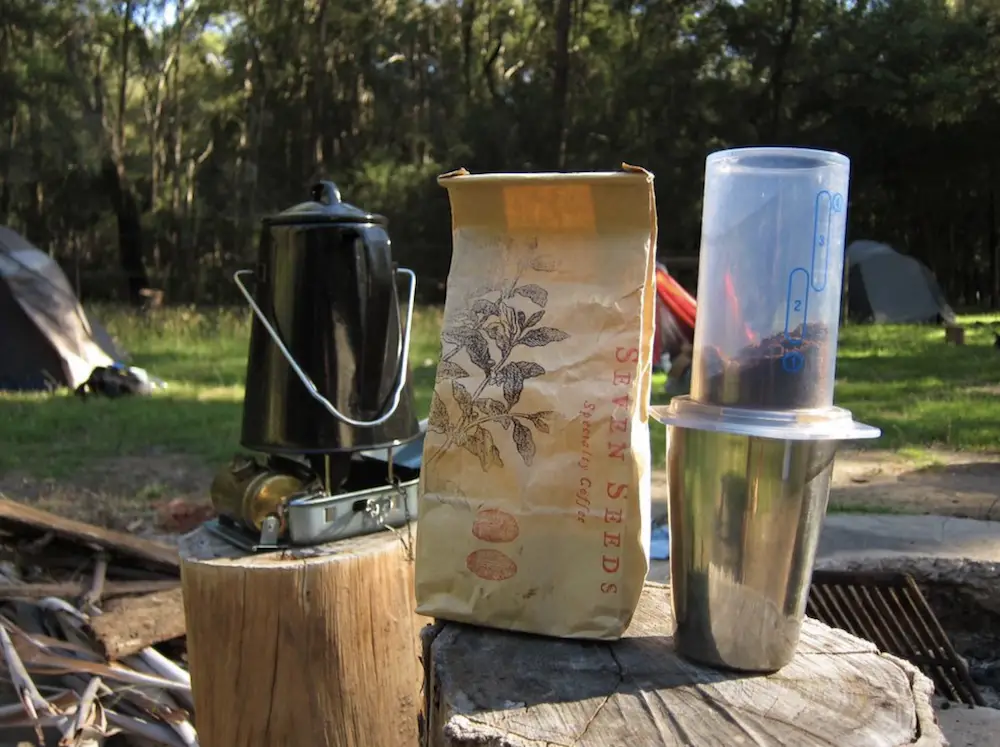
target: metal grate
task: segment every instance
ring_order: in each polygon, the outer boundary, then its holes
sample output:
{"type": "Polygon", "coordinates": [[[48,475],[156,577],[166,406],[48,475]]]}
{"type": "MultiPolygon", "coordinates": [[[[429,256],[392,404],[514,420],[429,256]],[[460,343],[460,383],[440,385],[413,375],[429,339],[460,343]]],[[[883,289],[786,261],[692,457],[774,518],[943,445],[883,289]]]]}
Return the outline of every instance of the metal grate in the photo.
{"type": "Polygon", "coordinates": [[[937,693],[955,702],[982,706],[986,705],[964,662],[958,655],[913,578],[906,573],[837,571],[814,571],[806,610],[807,614],[827,624],[872,642],[882,651],[910,661],[934,681],[937,693]]]}

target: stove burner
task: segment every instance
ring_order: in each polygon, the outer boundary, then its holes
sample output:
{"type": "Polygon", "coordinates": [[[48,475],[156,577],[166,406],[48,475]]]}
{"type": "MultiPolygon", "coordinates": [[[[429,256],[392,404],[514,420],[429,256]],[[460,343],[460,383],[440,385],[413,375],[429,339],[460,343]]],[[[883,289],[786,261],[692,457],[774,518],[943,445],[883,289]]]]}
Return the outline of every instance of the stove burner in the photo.
{"type": "Polygon", "coordinates": [[[299,546],[319,544],[404,525],[416,517],[419,468],[369,456],[355,455],[347,465],[338,465],[333,472],[339,478],[331,483],[331,469],[312,471],[293,460],[271,458],[264,462],[238,455],[229,466],[220,472],[212,486],[212,500],[219,513],[218,519],[206,523],[208,529],[228,542],[250,552],[263,552],[299,546]]]}

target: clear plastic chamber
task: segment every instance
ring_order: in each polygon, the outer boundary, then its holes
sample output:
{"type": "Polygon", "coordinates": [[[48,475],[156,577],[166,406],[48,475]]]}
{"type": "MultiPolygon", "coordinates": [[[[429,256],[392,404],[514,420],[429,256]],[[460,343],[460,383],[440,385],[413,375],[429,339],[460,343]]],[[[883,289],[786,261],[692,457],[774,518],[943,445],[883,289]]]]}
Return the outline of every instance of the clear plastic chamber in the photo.
{"type": "Polygon", "coordinates": [[[706,162],[698,290],[698,315],[693,352],[691,399],[705,404],[770,409],[822,408],[832,406],[840,314],[850,160],[835,152],[796,148],[755,147],[726,150],[709,155],[706,162]]]}

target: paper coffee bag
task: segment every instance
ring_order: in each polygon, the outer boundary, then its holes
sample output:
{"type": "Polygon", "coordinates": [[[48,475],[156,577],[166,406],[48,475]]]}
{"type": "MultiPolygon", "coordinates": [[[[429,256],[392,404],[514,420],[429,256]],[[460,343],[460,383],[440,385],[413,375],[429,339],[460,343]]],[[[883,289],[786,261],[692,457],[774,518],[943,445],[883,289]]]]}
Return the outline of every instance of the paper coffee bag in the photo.
{"type": "Polygon", "coordinates": [[[649,564],[650,443],[647,410],[652,362],[656,221],[652,174],[627,165],[621,172],[558,174],[470,174],[463,170],[439,177],[449,194],[453,221],[453,257],[447,284],[440,358],[424,447],[416,558],[417,612],[431,617],[561,637],[616,639],[624,633],[636,608],[649,564]]]}

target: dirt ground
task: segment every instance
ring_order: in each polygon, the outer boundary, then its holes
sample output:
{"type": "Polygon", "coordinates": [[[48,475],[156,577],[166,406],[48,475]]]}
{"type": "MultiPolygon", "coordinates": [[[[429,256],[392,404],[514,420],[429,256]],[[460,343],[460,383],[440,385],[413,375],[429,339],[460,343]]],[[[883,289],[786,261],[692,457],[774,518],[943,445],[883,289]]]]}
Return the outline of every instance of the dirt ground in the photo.
{"type": "Polygon", "coordinates": [[[143,456],[118,457],[100,461],[70,479],[39,480],[29,475],[14,473],[0,474],[0,495],[67,517],[162,540],[170,540],[171,536],[188,530],[210,514],[209,489],[215,470],[201,461],[185,455],[155,453],[143,456]]]}
{"type": "MultiPolygon", "coordinates": [[[[153,453],[145,456],[120,457],[103,461],[67,480],[38,480],[28,475],[8,473],[0,476],[0,494],[73,518],[167,540],[172,533],[181,532],[203,520],[210,510],[208,492],[215,468],[191,457],[173,454],[153,453]]],[[[981,454],[926,450],[911,455],[884,451],[843,451],[837,457],[830,508],[842,511],[923,513],[1000,521],[1000,454],[981,454]]],[[[654,472],[654,518],[665,516],[663,471],[654,472]]]]}
{"type": "MultiPolygon", "coordinates": [[[[927,449],[910,454],[879,450],[860,451],[844,449],[837,455],[830,498],[830,510],[843,512],[932,514],[984,520],[1000,520],[1000,453],[988,454],[927,449]]],[[[663,474],[654,475],[654,518],[665,515],[663,474]]]]}
{"type": "Polygon", "coordinates": [[[984,520],[1000,520],[1000,454],[979,454],[963,452],[928,451],[915,458],[898,454],[874,452],[846,452],[837,457],[830,503],[835,509],[886,510],[914,513],[943,515],[984,520]]]}

